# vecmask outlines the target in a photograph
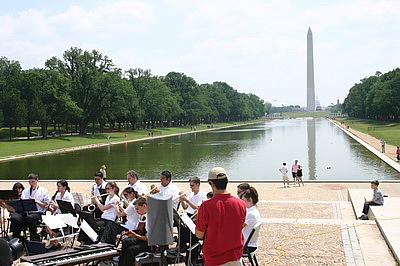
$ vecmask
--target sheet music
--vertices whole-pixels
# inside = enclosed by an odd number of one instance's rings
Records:
[[[184,213],[180,214],[181,219],[190,230],[194,235],[195,233],[195,227],[196,227],[194,223],[191,219],[187,214],[188,213]]]
[[[58,216],[50,215],[42,215],[42,219],[45,224],[51,229],[57,229],[62,228],[67,226]]]
[[[78,218],[73,216],[71,213],[66,213],[68,214],[57,214],[56,216],[60,218],[64,223],[74,228],[79,228],[79,227],[77,223]]]
[[[98,237],[98,235],[85,220],[82,220],[80,228],[82,229],[93,242],[96,242]]]
[[[84,201],[82,193],[76,192],[72,192],[72,193],[74,200],[75,203],[80,203],[78,204],[82,206],[84,205]]]

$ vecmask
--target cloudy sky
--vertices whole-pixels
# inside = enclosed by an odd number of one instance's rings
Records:
[[[73,46],[88,50],[95,49],[110,57],[116,65],[124,70],[138,67],[151,70],[154,75],[165,75],[171,71],[182,72],[192,77],[199,83],[211,83],[215,81],[225,81],[240,92],[253,93],[277,106],[295,104],[306,106],[306,41],[308,26],[313,30],[316,95],[324,107],[338,99],[342,102],[347,95],[349,88],[364,77],[372,75],[377,71],[386,72],[400,66],[400,1],[383,1],[361,0],[337,1],[321,0],[317,1],[271,0],[203,0],[199,1],[185,0],[109,1],[104,0],[66,1],[17,0],[19,1],[0,1],[0,56],[19,61],[24,69],[44,66],[44,62],[52,56],[61,57],[63,52]]]

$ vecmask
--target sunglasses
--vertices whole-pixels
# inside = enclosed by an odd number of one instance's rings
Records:
[[[125,197],[129,195],[128,193],[123,193],[123,194]]]

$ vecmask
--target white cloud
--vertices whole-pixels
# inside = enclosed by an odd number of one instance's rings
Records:
[[[112,43],[118,43],[123,37],[125,33],[128,36],[138,32],[145,31],[147,25],[153,22],[154,16],[151,6],[144,2],[122,1],[96,7],[90,10],[77,6],[71,6],[66,10],[56,14],[49,9],[27,9],[17,13],[0,16],[0,37],[3,41],[0,44],[0,50],[5,51],[4,56],[20,61],[24,68],[36,67],[43,66],[45,60],[54,55],[61,56],[61,52],[72,46],[76,46],[86,49],[92,50],[98,47],[105,48],[108,46],[107,42]]]
[[[283,0],[217,0],[158,0],[154,1],[94,1],[90,7],[84,7],[77,2],[59,10],[56,2],[45,9],[22,7],[18,12],[0,11],[0,48],[2,55],[21,62],[24,68],[41,67],[46,59],[52,56],[61,56],[62,52],[74,45],[86,50],[96,49],[110,57],[118,67],[125,69],[138,67],[151,69],[154,75],[164,75],[169,71],[179,71],[191,76],[200,83],[217,81],[225,81],[240,91],[255,93],[264,99],[286,104],[305,104],[306,52],[306,37],[308,26],[312,27],[314,38],[315,76],[317,94],[321,103],[328,104],[336,100],[331,97],[344,99],[350,86],[368,74],[374,74],[376,70],[386,71],[398,66],[400,59],[398,27],[400,23],[400,1],[347,0],[307,1]]]

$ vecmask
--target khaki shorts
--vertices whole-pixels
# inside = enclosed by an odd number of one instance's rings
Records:
[[[282,177],[284,181],[288,181],[289,180],[288,176],[282,176]]]

